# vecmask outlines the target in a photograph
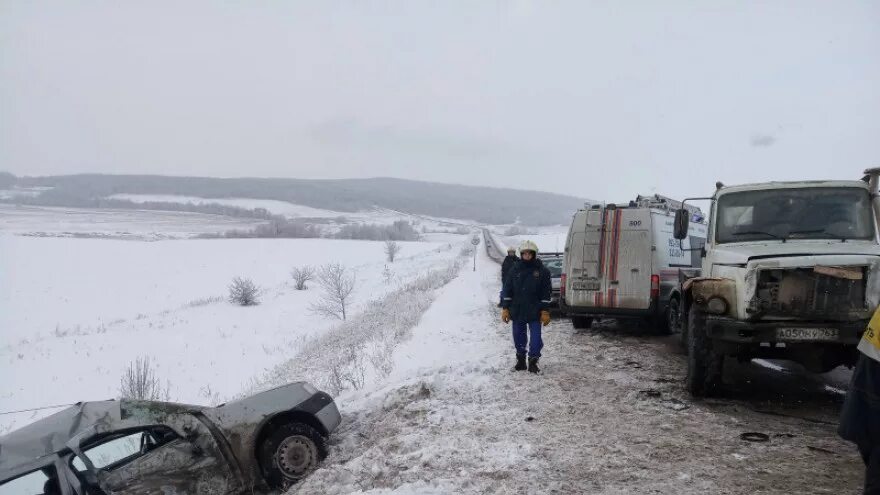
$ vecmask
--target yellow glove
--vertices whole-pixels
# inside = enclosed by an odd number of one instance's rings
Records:
[[[544,325],[549,325],[550,321],[551,320],[549,311],[545,310],[542,310],[540,316],[540,320],[543,326]]]
[[[501,318],[504,323],[509,323],[510,321],[510,313],[509,309],[505,308],[503,308],[501,314]]]

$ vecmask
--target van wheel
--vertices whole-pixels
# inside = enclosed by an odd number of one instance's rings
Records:
[[[265,480],[272,489],[286,489],[312,472],[327,455],[327,448],[325,439],[320,433],[310,426],[302,423],[287,423],[279,426],[265,439],[259,449],[259,463],[263,470]]]
[[[722,382],[723,355],[713,351],[711,341],[708,337],[706,331],[705,316],[694,307],[688,313],[687,350],[687,370],[686,387],[693,397],[711,396],[716,394]]]
[[[571,318],[572,324],[575,329],[588,329],[592,326],[593,318],[585,316],[572,316]]]

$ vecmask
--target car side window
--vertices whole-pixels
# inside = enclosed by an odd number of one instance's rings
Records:
[[[97,469],[112,470],[125,465],[157,448],[178,438],[172,430],[166,427],[157,426],[145,429],[129,430],[112,434],[98,439],[83,449],[84,456],[88,458]],[[79,472],[86,471],[85,463],[78,457],[74,457],[71,462],[72,467]]]
[[[47,467],[40,470],[35,471],[5,482],[0,483],[0,495],[21,495],[25,494],[30,495],[36,494],[49,495],[60,495],[61,491],[59,481],[54,468]]]

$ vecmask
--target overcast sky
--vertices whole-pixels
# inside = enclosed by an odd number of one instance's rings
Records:
[[[819,1],[569,2],[430,1],[190,2],[43,2],[4,0],[0,3],[0,168],[22,176],[87,172],[321,178],[384,176],[543,190],[617,202],[648,191],[678,196],[709,193],[717,179],[727,183],[808,178],[858,178],[863,168],[880,164],[880,2]]]

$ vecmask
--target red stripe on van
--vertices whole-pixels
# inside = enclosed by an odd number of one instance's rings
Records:
[[[622,218],[622,210],[615,210],[611,224],[611,237],[609,259],[609,267],[607,281],[617,280],[617,276],[619,257],[620,233],[620,229]],[[615,308],[616,296],[616,290],[607,287],[608,295],[608,305]]]
[[[611,272],[612,280],[617,280],[619,260],[620,242],[621,234],[622,212],[621,210],[615,210],[614,228],[613,261],[613,267]]]
[[[601,279],[604,272],[605,252],[605,246],[606,230],[608,214],[608,210],[603,210],[603,220],[601,226],[598,261],[597,264],[597,277]]]

